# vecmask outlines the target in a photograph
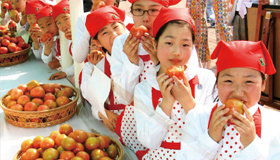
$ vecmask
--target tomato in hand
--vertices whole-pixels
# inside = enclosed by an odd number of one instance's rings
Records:
[[[105,2],[101,0],[98,0],[94,2],[94,4],[92,5],[92,11],[96,10],[96,9],[99,9],[97,7],[99,5],[99,8],[105,7],[106,5]],[[100,5],[99,5],[100,4]]]
[[[141,39],[142,36],[146,33],[148,33],[148,29],[144,26],[142,25],[138,27],[133,26],[130,31],[130,33],[132,36],[138,38],[136,39]]]
[[[234,119],[235,116],[233,114],[234,111],[236,111],[243,115],[244,113],[243,106],[243,102],[237,99],[233,98],[230,98],[226,100],[224,104],[225,104],[225,107],[230,109],[230,110],[226,115],[226,116],[231,115],[232,115]]]
[[[17,23],[14,21],[10,21],[8,25],[9,30],[10,30],[17,26]]]
[[[42,43],[43,42],[46,42],[47,40],[52,38],[53,37],[52,34],[47,32],[48,33],[44,33],[41,38]]]
[[[176,66],[172,66],[168,68],[166,72],[166,74],[170,77],[176,76],[179,80],[183,79],[184,73],[184,69],[181,67]]]

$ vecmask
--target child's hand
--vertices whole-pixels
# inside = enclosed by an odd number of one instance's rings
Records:
[[[102,114],[99,112],[98,116],[99,114],[99,116],[102,120],[106,127],[113,132],[115,132],[115,125],[108,119]]]
[[[93,64],[94,65],[96,65],[99,61],[103,59],[104,56],[103,56],[99,54],[88,54],[87,58],[89,62]]]
[[[105,109],[108,119],[113,125],[115,128],[116,124],[117,118],[119,115],[109,110]]]
[[[37,37],[38,38],[35,31],[34,33],[33,31],[29,29],[29,33],[31,38],[33,42],[38,43]]]
[[[11,20],[16,21],[14,22],[19,23],[20,19],[20,15],[19,14],[15,14],[15,16],[14,17],[10,16],[11,18]]]
[[[48,63],[48,64],[50,68],[51,69],[55,69],[61,67],[59,60],[57,58],[53,57],[51,62]]]
[[[53,41],[53,37],[48,39],[44,42],[43,43],[45,46],[45,48],[50,49],[52,48],[50,47],[52,47],[54,42]]]
[[[17,32],[17,26],[15,26],[8,29],[11,31],[16,32]]]
[[[159,60],[158,60],[156,52],[154,39],[150,34],[146,33],[145,32],[144,36],[141,37],[141,43],[144,45],[142,45],[145,50],[149,53],[150,57],[150,58],[154,63],[156,66],[159,62]]]
[[[134,37],[130,34],[127,38],[123,46],[123,52],[127,55],[129,60],[131,61],[129,62],[136,64],[134,65],[138,65],[139,60],[140,58],[138,54],[138,48],[140,41],[140,40],[135,37]]]
[[[6,13],[8,10],[7,8],[2,5],[1,6],[1,16],[0,17],[3,18],[4,18]],[[2,3],[3,3],[3,2],[2,1]]]
[[[37,38],[42,36],[42,34],[43,34],[41,29],[38,27],[34,27],[32,30],[30,26],[29,31],[29,32],[33,41],[36,40],[37,42]]]
[[[70,29],[66,29],[65,33],[65,37],[69,40],[72,40],[71,27]]]
[[[173,88],[174,84],[172,83],[173,79],[172,78],[168,78],[170,77],[164,73],[162,73],[157,77],[157,81],[159,85],[160,90],[162,95],[162,102],[160,106],[165,113],[169,116],[171,116],[172,107],[175,101],[175,99],[171,93],[171,89]]]
[[[232,117],[232,115],[226,116],[224,115],[230,111],[230,109],[228,108],[225,109],[225,105],[224,104],[220,106],[213,112],[213,114],[210,123],[208,133],[211,138],[218,143],[221,139],[222,137],[222,133],[224,129],[225,125]]]
[[[53,74],[52,74],[49,79],[50,80],[56,80],[61,79],[66,77],[66,73],[64,72],[58,72]]]
[[[253,118],[249,111],[245,105],[243,105],[243,109],[246,115],[246,117],[235,111],[233,114],[239,119],[231,119],[230,121],[235,124],[235,128],[240,134],[240,140],[244,147],[245,148],[254,140],[256,136],[255,125]]]
[[[183,83],[175,76],[173,76],[173,78],[176,83],[176,85],[174,85],[171,91],[171,92],[174,97],[182,106],[186,112],[186,113],[193,108],[194,108],[196,102],[192,95],[191,88],[190,88],[188,80],[186,76],[184,74],[183,77]]]

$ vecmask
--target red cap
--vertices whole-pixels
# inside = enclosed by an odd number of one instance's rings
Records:
[[[54,21],[55,19],[58,15],[59,15],[63,13],[67,13],[70,14],[70,9],[69,0],[62,0],[54,6],[53,7],[53,14],[52,14]]]
[[[5,2],[9,4],[8,10],[14,9],[13,8],[10,1]]]
[[[232,68],[240,67],[245,68],[250,68],[261,72],[264,74],[272,75],[276,72],[275,68],[269,53],[266,48],[262,41],[255,42],[249,41],[236,41],[228,42],[220,41],[217,46],[213,52],[210,59],[214,59],[218,58],[216,63],[217,69],[217,73],[225,69]]]
[[[188,23],[192,28],[195,34],[195,24],[190,14],[189,15],[190,11],[188,8],[162,8],[160,11],[160,12],[156,18],[153,23],[153,36],[155,37],[160,28],[165,24],[170,21],[177,20],[184,21]]]
[[[26,2],[26,7],[25,12],[26,10],[26,15],[33,14],[37,14],[41,8],[43,8],[46,4],[44,1],[40,0],[30,0]]]
[[[169,7],[167,6],[174,5],[180,2],[182,0],[150,0],[156,2],[163,5],[164,6]],[[129,2],[133,4],[135,2],[140,0],[128,0]]]
[[[48,5],[44,6],[46,7],[41,8],[37,14],[36,15],[36,20],[39,21],[37,20],[43,17],[52,17],[52,6]]]
[[[91,37],[95,37],[95,36],[98,32],[101,29],[108,24],[116,22],[124,22],[125,16],[125,11],[113,6],[105,6],[94,11],[87,15],[86,22],[85,24],[88,31]]]

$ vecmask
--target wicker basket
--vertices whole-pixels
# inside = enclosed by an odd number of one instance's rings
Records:
[[[122,147],[118,142],[111,138],[111,140],[110,144],[112,144],[116,146],[117,148],[118,153],[116,159],[114,160],[122,160],[123,154],[123,148]],[[21,150],[19,150],[14,157],[13,160],[20,160],[21,156],[23,153]]]
[[[0,104],[4,112],[6,121],[15,126],[29,128],[37,128],[50,126],[54,125],[59,124],[68,120],[73,117],[76,112],[77,101],[79,97],[79,92],[74,88],[70,86],[62,85],[60,85],[62,88],[69,87],[73,90],[74,96],[69,99],[73,100],[67,104],[57,108],[45,111],[21,111],[13,110],[8,108],[3,104],[3,100],[7,95],[6,93],[0,100]]]
[[[27,60],[29,57],[30,45],[29,47],[20,51],[17,51],[13,53],[1,54],[0,55],[0,67],[15,65],[23,62]]]

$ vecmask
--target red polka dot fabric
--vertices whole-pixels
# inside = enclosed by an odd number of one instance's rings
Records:
[[[144,62],[144,69],[140,75],[140,82],[146,80],[147,78],[147,70],[148,70],[153,67],[154,63],[150,60],[146,61],[142,61]]]
[[[223,132],[222,140],[222,145],[220,150],[216,155],[215,159],[218,160],[230,159],[234,157],[234,155],[240,152],[243,147],[242,143],[240,141],[240,135],[236,129],[235,130],[234,125],[229,125],[229,124],[225,126],[225,130]]]

